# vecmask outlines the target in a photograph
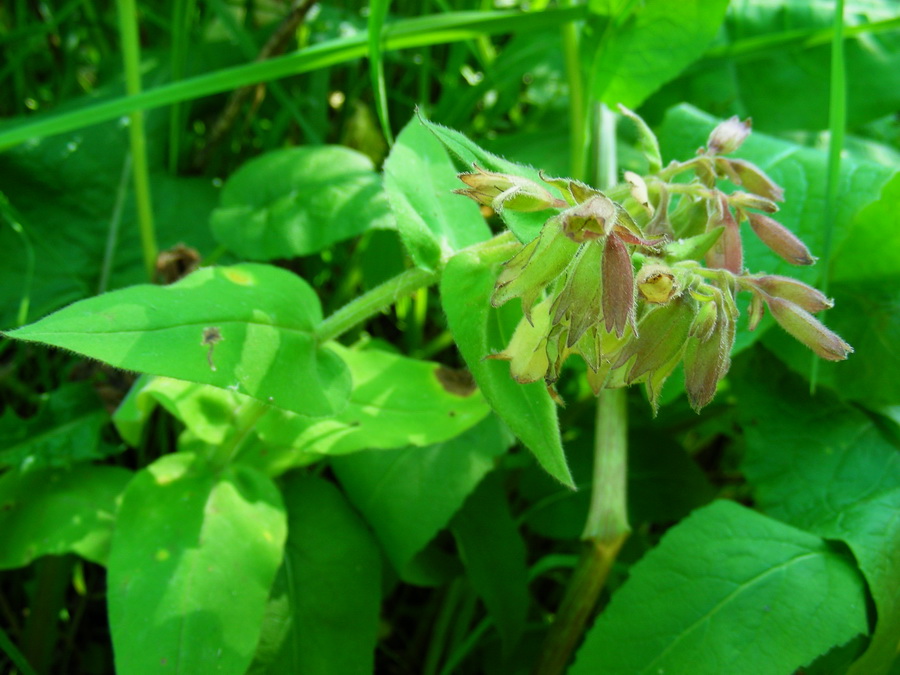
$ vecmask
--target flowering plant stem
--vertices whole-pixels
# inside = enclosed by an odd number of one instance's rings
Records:
[[[534,675],[555,675],[565,672],[574,650],[580,642],[617,555],[630,533],[627,511],[627,399],[626,389],[602,389],[598,396],[595,421],[594,462],[591,499],[587,521],[582,537],[583,547],[562,601],[533,671]],[[615,116],[605,106],[597,105],[599,126],[595,182],[608,188],[615,184],[617,171],[615,151]]]

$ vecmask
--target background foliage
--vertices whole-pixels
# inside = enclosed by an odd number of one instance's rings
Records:
[[[900,312],[900,16],[892,0],[845,0],[842,72],[831,70],[836,3],[806,0],[511,2],[456,0],[347,2],[61,0],[0,5],[0,326],[20,338],[0,337],[0,642],[3,672],[153,673],[171,669],[241,673],[529,673],[576,562],[590,495],[595,400],[574,365],[559,383],[567,408],[557,408],[540,384],[518,385],[505,363],[481,358],[503,347],[522,315],[518,305],[488,306],[498,267],[513,248],[466,249],[509,227],[523,242],[537,234],[543,215],[505,213],[505,222],[455,194],[456,172],[476,161],[487,169],[586,175],[591,164],[595,102],[632,106],[658,132],[664,161],[691,157],[721,117],[753,117],[754,133],[740,151],[786,189],[779,220],[804,240],[821,263],[796,271],[748,237],[746,266],[824,286],[835,300],[826,322],[857,349],[848,361],[811,367],[811,355],[766,318],[754,333],[740,327],[732,370],[713,404],[697,417],[673,376],[655,419],[641,390],[629,391],[629,507],[632,530],[601,597],[599,615],[576,653],[571,673],[892,673],[900,629],[900,459]],[[408,282],[371,321],[337,330],[334,311],[398,275]],[[647,171],[634,127],[623,120],[616,135],[620,170]],[[830,188],[828,142],[844,130],[844,149]],[[148,265],[168,283],[199,264],[203,268],[175,284],[148,284]],[[829,99],[844,77],[843,118]],[[162,254],[148,257],[148,236]]]

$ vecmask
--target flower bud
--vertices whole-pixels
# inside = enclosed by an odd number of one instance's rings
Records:
[[[596,245],[581,246],[568,272],[565,285],[553,305],[551,315],[553,324],[558,324],[566,318],[569,322],[569,332],[566,345],[571,346],[580,340],[582,336],[589,327],[600,322],[602,316],[601,309],[601,269],[602,249]]]
[[[714,301],[701,302],[697,312],[690,326],[689,335],[697,339],[702,342],[709,340],[717,326],[718,314],[718,308]]]
[[[531,308],[545,286],[562,273],[568,265],[578,249],[578,245],[563,234],[559,218],[550,218],[537,237],[506,263],[497,280],[491,302],[494,307],[498,307],[514,297],[521,297],[523,309],[526,319],[531,321]]]
[[[615,368],[623,366],[634,356],[634,360],[627,374],[627,381],[632,382],[641,376],[665,365],[680,352],[689,336],[689,331],[694,316],[691,307],[680,298],[668,304],[655,307],[642,318],[637,327],[637,337],[631,340],[620,353],[613,366]]]
[[[769,296],[765,299],[774,318],[793,337],[807,346],[820,357],[832,361],[844,360],[853,351],[852,347],[805,310],[790,301],[774,296]]]
[[[670,221],[668,212],[670,199],[668,191],[664,183],[660,183],[659,188],[659,199],[652,218],[647,224],[644,229],[646,234],[653,237],[662,237],[668,240],[674,239],[674,231]]]
[[[706,341],[693,338],[689,341],[684,354],[685,386],[688,399],[693,409],[698,412],[710,402],[715,395],[718,382],[724,377],[730,366],[730,355],[735,336],[735,324],[723,315],[722,320],[718,321],[712,334]]]
[[[707,142],[707,153],[711,155],[722,155],[729,154],[739,149],[751,132],[752,122],[750,118],[741,122],[736,115],[718,124],[711,133]]]
[[[793,278],[776,275],[758,275],[760,276],[748,277],[748,281],[754,286],[768,295],[780,298],[793,303],[810,313],[815,313],[833,307],[833,301],[818,290]]]
[[[622,337],[627,325],[634,324],[635,289],[633,268],[631,258],[622,240],[617,236],[607,236],[602,259],[602,304],[605,327],[607,331],[615,331],[618,337]]]
[[[469,197],[480,204],[489,206],[499,213],[505,208],[526,212],[539,211],[567,205],[560,200],[554,198],[549,191],[532,181],[523,177],[486,171],[473,162],[475,173],[463,173],[458,175],[459,179],[467,185],[470,189],[460,189],[453,192]]]
[[[618,214],[615,203],[603,195],[595,195],[562,213],[558,216],[562,222],[562,230],[572,241],[580,243],[601,238],[608,234],[617,220]]]
[[[725,195],[717,191],[715,199],[709,202],[709,218],[707,228],[708,232],[718,226],[723,226],[724,230],[722,235],[707,253],[706,258],[707,266],[714,269],[725,269],[739,275],[743,267],[742,243],[738,224],[732,214]]]
[[[811,265],[816,262],[816,258],[812,256],[805,244],[788,229],[776,221],[764,215],[756,213],[748,213],[748,218],[752,229],[762,242],[770,249],[788,263],[796,265]]]
[[[535,306],[532,315],[533,323],[524,318],[519,323],[507,347],[502,352],[488,356],[488,358],[510,360],[510,375],[519,383],[530,383],[544,378],[548,370],[550,362],[547,352],[547,336],[550,329],[550,298]]]
[[[729,176],[733,182],[744,187],[747,191],[773,201],[784,201],[784,190],[754,164],[745,160],[738,159],[720,160],[727,161],[730,169]]]
[[[764,316],[765,306],[762,293],[753,293],[748,313],[748,330],[753,331],[757,328],[759,323]]]
[[[742,191],[737,191],[732,193],[728,197],[729,203],[734,207],[741,210],[750,209],[755,209],[763,211],[767,213],[774,213],[778,211],[778,207],[773,201],[761,196]]]
[[[637,276],[637,289],[641,296],[648,302],[655,304],[665,304],[680,291],[673,271],[665,265],[651,263],[643,266]]]

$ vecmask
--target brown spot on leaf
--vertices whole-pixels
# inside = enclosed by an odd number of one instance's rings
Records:
[[[466,397],[472,395],[476,390],[476,384],[470,372],[465,369],[454,369],[443,366],[439,366],[434,372],[437,379],[443,388],[449,393],[457,396]]]

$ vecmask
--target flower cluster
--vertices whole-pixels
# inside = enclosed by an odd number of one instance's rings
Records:
[[[738,316],[736,294],[750,291],[749,328],[756,328],[766,308],[785,330],[826,360],[844,360],[853,349],[811,315],[831,306],[831,301],[815,289],[789,277],[745,272],[740,227],[745,221],[764,244],[792,265],[810,265],[816,261],[802,241],[768,214],[776,213],[784,192],[760,169],[746,160],[725,157],[739,148],[750,132],[750,122],[732,118],[717,126],[695,158],[661,167],[657,140],[642,119],[623,107],[622,112],[637,124],[652,173],[642,177],[626,171],[626,184],[606,194],[575,180],[541,176],[547,187],[522,177],[486,171],[476,165],[474,172],[459,175],[468,188],[456,191],[496,210],[553,211],[537,237],[503,265],[491,300],[495,307],[519,297],[524,316],[506,349],[489,357],[509,360],[512,377],[523,383],[545,380],[552,395],[561,402],[554,388],[564,361],[576,353],[587,363],[587,378],[595,394],[605,387],[620,387],[643,381],[655,410],[662,385],[680,362],[684,364],[686,390],[691,405],[698,411],[712,400],[718,383],[728,372]],[[723,178],[744,189],[727,194],[716,187]],[[690,181],[673,182],[676,175],[694,173]]]

